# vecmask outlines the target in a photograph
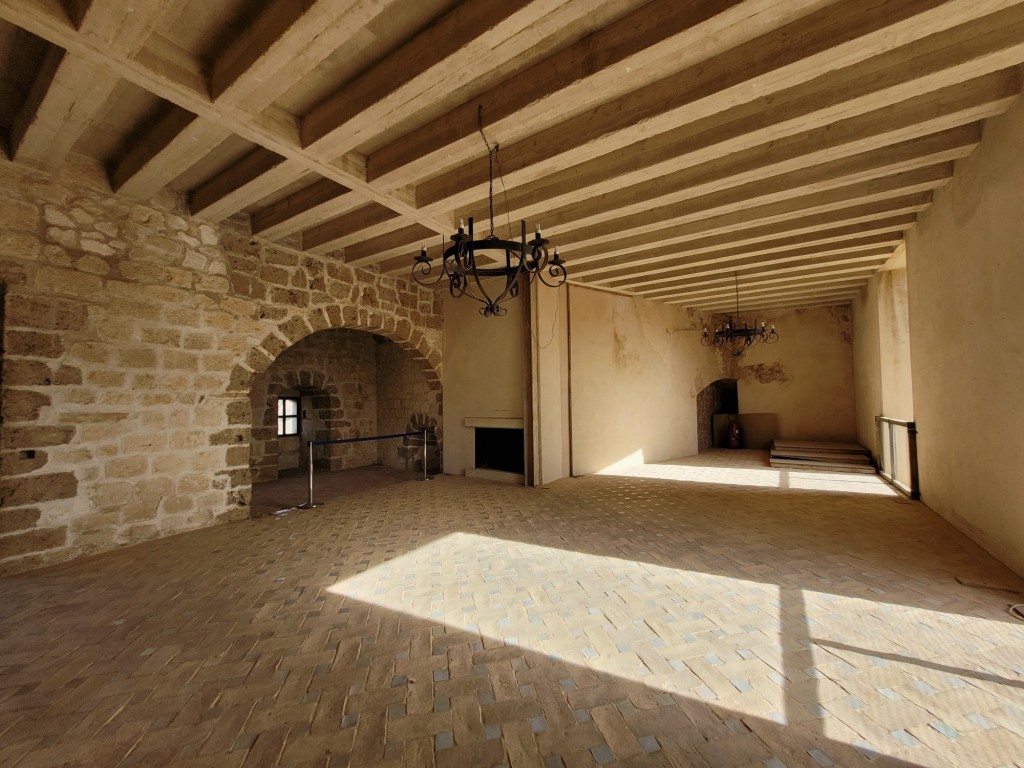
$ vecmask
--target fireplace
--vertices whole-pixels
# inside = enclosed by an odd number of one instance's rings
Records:
[[[524,429],[476,427],[475,432],[475,468],[520,474],[524,473]]]
[[[520,485],[525,483],[525,436],[523,419],[519,417],[493,416],[464,417],[464,426],[474,430],[473,444],[474,448],[474,467],[466,467],[465,476],[493,481]]]

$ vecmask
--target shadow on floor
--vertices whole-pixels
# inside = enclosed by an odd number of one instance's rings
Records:
[[[981,580],[1005,577],[994,559],[979,556],[926,507],[861,496],[606,476],[564,480],[542,491],[446,476],[426,484],[381,470],[335,473],[323,485],[325,507],[223,525],[0,581],[0,764],[18,766],[326,766],[619,765],[741,767],[998,765],[1024,756],[1015,713],[1024,703],[1012,664],[1023,633],[1002,614],[1001,598],[956,583],[951,574],[965,569]],[[304,499],[304,477],[283,479],[278,505]]]
[[[382,466],[368,466],[334,471],[315,471],[313,479],[313,498],[316,503],[331,501],[352,494],[381,489],[396,483],[413,481],[422,476],[421,473]],[[309,476],[305,467],[282,471],[278,480],[253,485],[252,492],[251,517],[260,517],[295,508],[309,499]]]

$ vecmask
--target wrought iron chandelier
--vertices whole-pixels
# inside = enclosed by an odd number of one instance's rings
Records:
[[[763,320],[758,327],[756,320],[753,326],[748,326],[745,321],[740,326],[739,311],[739,297],[738,274],[734,273],[736,296],[736,319],[730,316],[726,324],[721,328],[716,327],[713,334],[709,333],[708,328],[704,327],[701,342],[703,346],[722,348],[728,350],[736,357],[742,356],[747,349],[757,343],[773,344],[779,340],[779,336],[773,323],[769,330]]]
[[[461,221],[457,233],[451,236],[452,245],[443,251],[441,269],[435,277],[430,277],[433,267],[425,245],[414,261],[411,277],[422,286],[433,287],[444,277],[448,278],[449,293],[455,298],[467,296],[481,303],[480,313],[485,317],[506,315],[508,311],[502,304],[506,299],[518,297],[520,290],[520,276],[525,275],[530,285],[537,279],[549,287],[559,287],[566,282],[566,269],[556,247],[550,256],[547,247],[549,241],[543,238],[539,226],[530,242],[526,238],[526,221],[521,221],[520,240],[503,240],[495,235],[493,190],[494,168],[499,148],[498,144],[491,146],[483,132],[482,123],[482,107],[478,107],[479,130],[488,151],[489,171],[489,209],[490,231],[486,238],[474,239],[474,219],[470,216],[467,230]],[[481,253],[489,251],[499,252],[493,259],[495,266],[481,266],[478,262]],[[484,283],[486,278],[503,278],[498,291],[494,295],[486,289]]]

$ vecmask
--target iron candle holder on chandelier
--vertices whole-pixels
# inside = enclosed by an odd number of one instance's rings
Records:
[[[734,327],[734,321],[731,315],[723,328],[716,327],[713,334],[709,333],[708,328],[704,327],[701,339],[701,344],[708,347],[716,347],[729,349],[736,358],[742,356],[747,349],[755,344],[760,343],[772,344],[778,342],[779,336],[773,323],[769,330],[764,320],[757,326],[756,321],[753,327],[747,326],[745,322],[742,326]],[[734,278],[736,298],[736,316],[739,317],[739,298],[738,273],[734,273]]]
[[[518,297],[520,290],[519,276],[526,275],[530,284],[537,279],[549,287],[558,287],[566,281],[566,269],[556,247],[550,255],[547,248],[549,241],[542,237],[539,227],[533,239],[527,242],[525,221],[521,221],[521,237],[519,241],[499,239],[493,232],[479,240],[474,240],[474,218],[469,218],[468,234],[461,222],[456,234],[451,236],[452,245],[443,252],[440,272],[431,280],[432,263],[425,246],[415,260],[412,277],[421,285],[433,287],[445,276],[449,279],[449,293],[456,298],[467,296],[481,303],[480,312],[484,317],[507,315],[507,308],[500,305],[505,299]],[[478,252],[489,251],[504,251],[504,258],[498,257],[496,267],[486,267],[478,265]],[[484,286],[483,278],[504,278],[502,289],[493,298]]]
[[[448,277],[450,294],[455,298],[467,296],[481,303],[480,313],[485,317],[506,315],[508,310],[501,303],[507,299],[518,297],[520,290],[520,277],[525,275],[531,285],[537,278],[546,286],[556,288],[565,283],[567,278],[565,266],[556,247],[551,255],[547,248],[549,241],[543,238],[539,226],[532,240],[526,241],[526,222],[522,220],[520,241],[499,239],[494,233],[494,167],[498,157],[499,144],[491,145],[483,133],[482,104],[478,109],[478,129],[488,151],[488,195],[490,231],[488,236],[478,240],[474,239],[474,219],[469,217],[468,233],[461,221],[456,234],[451,236],[452,245],[446,249],[442,246],[441,272],[431,279],[432,264],[425,245],[414,261],[411,275],[418,284],[433,288],[443,277]],[[481,266],[478,262],[478,254],[485,251],[503,251],[503,256],[494,257],[495,266]],[[493,298],[484,285],[485,278],[505,278],[501,288]]]
[[[777,342],[780,338],[773,324],[769,331],[765,322],[761,322],[760,327],[749,327],[745,325],[737,328],[732,327],[732,317],[722,329],[716,328],[711,335],[706,326],[703,330],[701,345],[729,348],[736,357],[742,356],[746,349],[759,342],[770,344]]]

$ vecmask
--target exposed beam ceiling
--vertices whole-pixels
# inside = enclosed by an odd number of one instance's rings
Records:
[[[668,0],[420,0],[226,0],[218,10],[194,0],[135,0],[130,9],[115,0],[2,0],[0,25],[21,27],[0,84],[8,102],[0,129],[0,148],[16,161],[57,170],[70,153],[105,147],[90,157],[107,169],[112,191],[145,201],[165,188],[184,195],[194,215],[212,221],[242,216],[256,235],[404,278],[422,243],[435,258],[457,219],[471,216],[487,227],[488,161],[476,118],[481,113],[489,142],[500,144],[495,225],[525,218],[558,245],[574,282],[714,311],[729,310],[738,278],[745,307],[782,308],[848,300],[885,262],[960,160],[981,142],[983,121],[1005,110],[1020,91],[1024,44],[1024,0],[712,0],[695,4]],[[89,142],[89,133],[118,113],[124,80],[151,99],[147,117],[114,126],[117,141]]]

